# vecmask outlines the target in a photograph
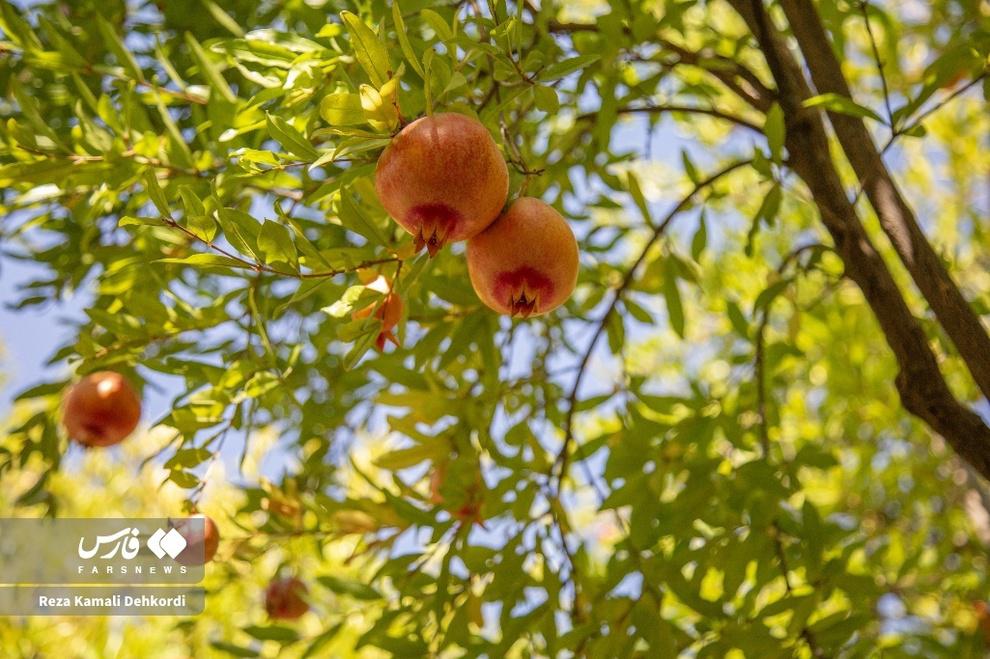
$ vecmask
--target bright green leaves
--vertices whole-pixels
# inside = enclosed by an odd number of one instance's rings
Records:
[[[393,72],[385,42],[355,14],[344,10],[340,16],[347,29],[356,59],[372,84],[359,84],[356,88],[350,84],[338,84],[331,93],[323,97],[320,104],[320,115],[330,126],[330,132],[356,138],[365,137],[358,129],[349,129],[345,127],[366,124],[379,134],[391,134],[399,125],[398,99],[399,81],[405,68],[403,64]]]
[[[779,165],[782,161],[786,134],[784,115],[780,105],[775,102],[766,115],[764,130],[767,139],[771,160]]]
[[[751,225],[744,248],[744,253],[748,256],[753,256],[755,248],[755,240],[762,226],[772,227],[775,222],[783,200],[783,190],[780,184],[774,181],[764,196],[761,203],[752,219]]]
[[[684,309],[676,277],[673,268],[668,268],[667,275],[663,280],[663,287],[662,292],[667,306],[668,318],[671,327],[680,337],[684,338],[685,334],[685,316]]]
[[[400,4],[397,0],[392,2],[392,16],[398,42],[406,61],[421,79],[426,80],[427,77],[419,58],[413,50],[402,15]]]
[[[392,78],[382,87],[381,91],[377,90],[369,85],[361,85],[359,95],[360,103],[366,119],[373,129],[385,133],[390,132],[398,126],[399,118],[395,103],[398,86],[398,78]]]
[[[114,28],[106,19],[98,15],[96,21],[100,33],[104,42],[126,72],[133,80],[142,81],[144,80],[143,72],[134,57],[126,47]]]
[[[257,257],[259,252],[257,245],[257,239],[260,229],[258,222],[250,215],[240,210],[232,208],[219,208],[217,214],[217,219],[226,239],[238,252],[253,257]]]
[[[144,177],[145,189],[149,197],[163,218],[171,218],[171,213],[169,203],[158,181],[154,170],[149,169],[145,171]]]
[[[283,118],[266,113],[267,128],[272,138],[276,140],[289,152],[306,161],[316,160],[319,156],[317,151],[301,132]]]
[[[360,94],[348,92],[334,92],[324,97],[320,103],[320,115],[330,126],[342,126],[359,125],[367,122]]]
[[[213,92],[225,101],[232,104],[236,102],[237,98],[216,64],[202,47],[192,34],[186,33],[185,40],[199,67],[200,73],[208,82]]]
[[[351,39],[351,44],[354,50],[354,55],[375,86],[380,88],[391,78],[391,68],[386,47],[375,32],[368,27],[359,17],[348,11],[343,11],[340,16],[346,26]]]
[[[550,82],[558,80],[592,65],[600,59],[601,55],[591,54],[578,56],[561,61],[553,63],[543,69],[540,73],[540,79],[547,82]]]
[[[272,264],[284,264],[289,266],[293,269],[298,269],[298,256],[289,229],[277,222],[266,220],[262,226],[258,239],[258,247],[261,255],[265,262]]]
[[[858,104],[849,97],[834,93],[826,93],[804,100],[803,106],[810,108],[820,107],[830,112],[862,118],[869,118],[881,123],[885,123],[882,117],[872,110],[862,105]]]

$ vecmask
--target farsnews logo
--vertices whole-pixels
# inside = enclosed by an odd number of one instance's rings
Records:
[[[160,559],[166,554],[174,560],[184,550],[187,545],[187,541],[179,531],[172,527],[166,534],[160,527],[148,540],[146,544],[151,551]]]
[[[97,535],[94,543],[89,545],[85,536],[80,538],[78,546],[78,557],[88,560],[97,557],[110,560],[118,558],[131,561],[138,553],[140,549],[140,531],[136,528],[127,527],[110,535]],[[173,527],[167,533],[159,527],[148,539],[146,543],[147,547],[157,558],[162,559],[166,555],[173,559],[180,555],[187,545],[186,539]]]

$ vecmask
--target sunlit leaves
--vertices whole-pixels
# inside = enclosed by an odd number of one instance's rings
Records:
[[[238,100],[217,66],[191,33],[186,33],[186,42],[197,62],[201,74],[206,78],[214,92],[220,96],[226,102],[233,103]]]
[[[209,0],[184,24],[179,1],[127,15],[125,34],[108,18],[0,7],[7,105],[0,108],[0,180],[5,190],[4,246],[36,270],[8,306],[29,309],[83,299],[87,308],[50,358],[54,368],[119,368],[173,387],[152,432],[157,485],[189,499],[216,486],[220,466],[238,486],[237,540],[225,545],[217,599],[262,567],[280,564],[307,577],[321,610],[297,628],[261,622],[254,582],[211,649],[239,657],[291,652],[343,657],[356,646],[397,655],[700,656],[807,654],[805,629],[827,655],[867,653],[888,628],[875,603],[894,591],[948,648],[964,635],[967,598],[984,586],[954,469],[943,472],[940,444],[912,441],[919,432],[898,410],[889,355],[836,259],[814,248],[788,261],[795,246],[829,241],[788,164],[786,112],[775,103],[751,109],[727,86],[771,85],[762,58],[727,4],[666,3],[662,11],[604,2],[595,14],[559,3],[347,4],[339,19],[306,3],[276,3],[268,10]],[[426,259],[380,205],[374,190],[375,161],[402,124],[431,111],[476,114],[513,162],[509,195],[534,194],[564,210],[581,243],[582,269],[575,297],[551,316],[512,321],[487,312],[468,282],[460,244]],[[980,290],[980,222],[967,191],[977,190],[983,121],[976,89],[956,99],[961,109],[931,118],[923,153],[907,147],[887,164],[911,163],[903,187],[930,207],[930,221],[961,282]],[[897,131],[920,137],[924,113],[982,72],[977,40],[956,29],[951,47],[924,36],[924,19],[903,23],[890,9],[882,34]],[[4,476],[30,466],[11,498],[41,508],[57,501],[50,489],[66,444],[54,410],[63,382],[56,378],[23,393],[32,408],[5,433],[0,459]],[[824,95],[807,106],[876,120],[885,113],[858,6],[818,2],[834,46],[848,54],[856,101]],[[388,290],[404,300],[398,346],[375,349],[382,321],[374,315]],[[753,152],[753,164],[700,191],[660,228],[661,214],[723,163]],[[761,138],[717,116],[661,109],[669,103],[745,117]],[[917,613],[919,582],[941,592],[939,616]],[[913,57],[896,63],[898,36],[907,31]],[[958,186],[958,200],[944,206],[945,180]],[[256,466],[273,462],[280,468],[259,478]]]
[[[319,154],[302,133],[288,122],[280,117],[269,114],[266,117],[269,134],[280,143],[286,150],[304,160],[315,160]]]
[[[826,93],[808,99],[804,102],[804,106],[809,108],[820,107],[830,112],[835,112],[841,114],[863,118],[869,118],[882,123],[883,119],[874,111],[864,106],[858,104],[848,97],[833,93]]]
[[[377,36],[357,15],[345,10],[341,15],[350,35],[355,56],[375,86],[380,88],[388,80],[391,68],[386,47]]]

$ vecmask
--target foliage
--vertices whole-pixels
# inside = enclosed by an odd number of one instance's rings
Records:
[[[277,433],[285,475],[264,487],[248,473],[240,493],[215,494],[221,527],[316,538],[302,547],[324,566],[350,544],[362,583],[331,574],[319,581],[329,604],[300,632],[284,633],[285,651],[318,656],[343,638],[353,653],[632,656],[864,656],[884,647],[914,655],[977,656],[982,647],[974,601],[985,598],[987,523],[983,484],[931,432],[901,409],[893,383],[897,368],[858,289],[847,280],[801,182],[789,170],[781,108],[758,113],[727,85],[769,85],[762,57],[739,16],[720,2],[504,3],[192,1],[39,3],[27,10],[0,0],[0,177],[5,255],[46,266],[13,305],[25,311],[82,296],[86,319],[50,359],[81,373],[110,367],[141,383],[180,382],[171,409],[154,419],[147,454],[187,501],[208,507],[220,449],[240,441],[246,455],[265,433]],[[985,201],[978,198],[990,164],[984,142],[990,125],[980,87],[990,42],[985,2],[938,0],[931,3],[819,3],[858,99],[820,95],[806,105],[866,118],[939,250],[984,317],[990,312]],[[459,244],[428,260],[383,212],[372,187],[376,157],[402,122],[441,109],[476,115],[490,128],[511,167],[511,192],[540,196],[566,214],[580,239],[583,267],[573,300],[549,317],[514,322],[485,311],[470,288]],[[0,473],[31,514],[78,512],[79,496],[54,487],[63,477],[83,478],[57,425],[57,403],[67,377],[21,393],[24,410],[0,445]],[[274,542],[248,555],[226,546],[206,614],[168,633],[197,649],[208,635],[216,652],[274,651],[238,594],[270,552],[293,555]],[[382,300],[379,275],[405,300],[398,350],[375,351],[381,319],[352,313]],[[980,397],[939,328],[927,323],[955,391],[969,402]],[[366,604],[359,621],[333,597]],[[849,195],[875,221],[846,170]],[[362,461],[378,437],[390,447]]]

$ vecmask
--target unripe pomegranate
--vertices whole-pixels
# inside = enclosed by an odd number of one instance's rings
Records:
[[[505,202],[508,189],[508,169],[499,149],[486,128],[475,119],[455,113],[440,113],[413,121],[396,135],[378,160],[375,179],[377,193],[384,208],[403,228],[413,235],[417,252],[425,246],[432,257],[448,242],[469,239],[485,228],[497,217]]]
[[[440,463],[434,467],[430,474],[429,484],[430,488],[429,502],[435,505],[441,505],[444,501],[444,497],[441,491],[446,475],[446,463]]]
[[[565,219],[549,205],[536,198],[524,197],[518,199],[490,226],[468,242],[467,261],[471,282],[480,299],[494,311],[515,316],[526,317],[548,313],[565,302],[576,287],[579,265],[578,246],[573,233]]]
[[[71,387],[64,400],[63,423],[70,437],[86,447],[104,447],[117,444],[127,437],[136,427],[140,419],[141,403],[135,390],[123,376],[116,372],[100,371],[87,375]]]
[[[206,515],[198,514],[187,518],[174,521],[172,526],[177,529],[187,541],[187,547],[177,556],[176,560],[185,565],[202,565],[212,560],[217,551],[220,538],[219,532],[213,520]],[[198,524],[193,523],[193,519],[202,520],[202,529],[197,529]]]
[[[309,610],[309,606],[304,597],[309,592],[304,583],[297,578],[291,577],[274,580],[266,589],[265,602],[266,613],[273,619],[295,620],[299,618]]]
[[[463,489],[456,498],[458,500],[448,502],[442,491],[448,476],[448,462],[442,462],[435,465],[430,474],[429,481],[429,502],[435,505],[444,507],[455,518],[464,523],[477,523],[482,526],[484,525],[481,513],[482,495],[482,485],[483,481],[479,472],[472,482]]]

